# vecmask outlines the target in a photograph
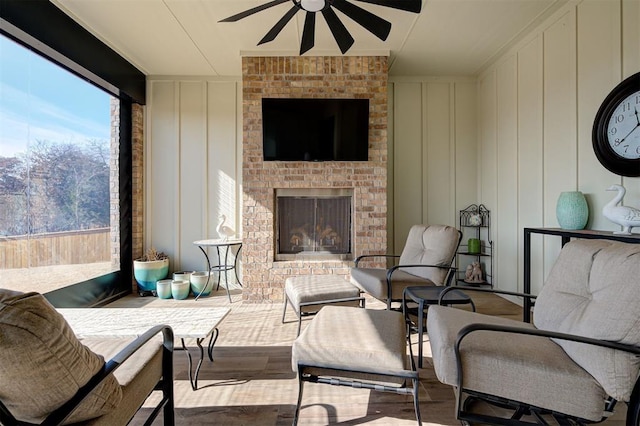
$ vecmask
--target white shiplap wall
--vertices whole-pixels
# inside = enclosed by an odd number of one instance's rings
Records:
[[[476,79],[452,78],[390,78],[390,107],[389,146],[391,163],[390,170],[389,220],[393,227],[393,233],[389,239],[389,252],[400,253],[404,245],[410,227],[415,224],[444,224],[457,226],[459,210],[476,201],[477,188],[476,147]]]
[[[193,241],[202,239],[218,237],[215,230],[221,214],[226,216],[228,224],[240,233],[240,203],[242,191],[241,172],[241,84],[239,80],[231,79],[150,77],[148,81],[148,104],[146,109],[145,160],[145,248],[154,247],[170,254],[172,271],[181,270],[204,270],[206,264],[204,257]]]
[[[628,189],[626,204],[638,205],[640,198],[640,179],[616,176],[602,167],[595,157],[591,144],[591,129],[596,111],[607,93],[624,78],[640,70],[640,2],[625,0],[586,0],[579,2],[572,2],[541,25],[484,71],[478,78],[479,164],[480,183],[479,198],[493,211],[496,280],[500,288],[522,291],[523,227],[558,227],[555,211],[556,201],[561,191],[580,190],[586,195],[590,209],[590,217],[587,227],[591,229],[614,230],[619,229],[602,217],[601,209],[614,195],[604,190],[612,183],[621,183]],[[559,251],[559,238],[534,236],[532,247],[532,290],[538,292]]]

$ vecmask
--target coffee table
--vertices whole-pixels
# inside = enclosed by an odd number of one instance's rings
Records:
[[[114,338],[129,337],[134,338],[141,335],[154,325],[166,324],[172,327],[175,338],[180,338],[182,347],[187,354],[189,366],[188,370],[190,383],[194,392],[198,388],[197,384],[198,376],[204,356],[204,349],[201,343],[209,336],[207,351],[209,359],[213,361],[212,351],[219,334],[218,326],[231,310],[228,308],[186,308],[61,308],[57,310],[66,320],[78,338],[101,337],[109,337]],[[200,357],[195,370],[195,375],[192,371],[192,357],[185,344],[187,338],[195,339],[200,351]]]

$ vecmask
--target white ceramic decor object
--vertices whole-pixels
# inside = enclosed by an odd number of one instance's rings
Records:
[[[173,280],[171,279],[162,279],[164,280],[159,280],[156,285],[157,289],[157,297],[161,299],[170,299],[172,296],[171,285]]]
[[[619,231],[615,231],[614,234],[627,235],[631,235],[631,229],[634,227],[640,227],[640,209],[621,205],[626,192],[625,187],[615,184],[606,189],[609,191],[617,191],[617,195],[608,203],[604,207],[602,212],[605,217],[612,222],[621,226],[623,230]]]
[[[235,236],[235,231],[230,227],[226,225],[225,226],[226,216],[221,214],[220,218],[221,220],[216,229],[217,232],[220,238],[221,238],[225,241]]]
[[[190,283],[191,281],[191,290],[195,296],[206,296],[210,294],[212,290],[213,286],[214,280],[210,273],[206,271],[196,271],[191,274]]]
[[[182,300],[186,299],[189,295],[190,287],[190,282],[188,281],[177,280],[173,280],[171,284],[171,293],[173,298],[177,300]]]

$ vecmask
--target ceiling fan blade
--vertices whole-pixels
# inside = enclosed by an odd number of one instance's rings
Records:
[[[302,55],[308,51],[314,46],[315,33],[315,20],[316,14],[311,12],[307,12],[305,20],[300,49],[300,55]]]
[[[357,0],[364,2],[383,6],[398,9],[416,13],[420,13],[422,5],[422,0]]]
[[[344,25],[340,20],[333,10],[329,7],[322,10],[322,13],[342,53],[346,53],[353,44],[354,40]]]
[[[288,0],[274,0],[265,4],[250,9],[219,21],[220,22],[235,22],[239,20],[261,11],[265,10],[272,7],[290,1]]]
[[[390,33],[391,27],[391,23],[375,15],[368,11],[345,0],[334,0],[333,7],[339,10],[382,40],[385,41]]]
[[[300,9],[298,6],[293,6],[272,28],[260,41],[258,44],[259,45],[272,41],[273,41],[286,25]]]

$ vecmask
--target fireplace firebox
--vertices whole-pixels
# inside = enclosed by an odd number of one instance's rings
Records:
[[[339,259],[349,259],[352,251],[352,195],[350,191],[340,190],[291,190],[277,192],[276,199],[276,260],[294,260],[302,258],[307,259],[313,258],[322,259],[332,258]]]

